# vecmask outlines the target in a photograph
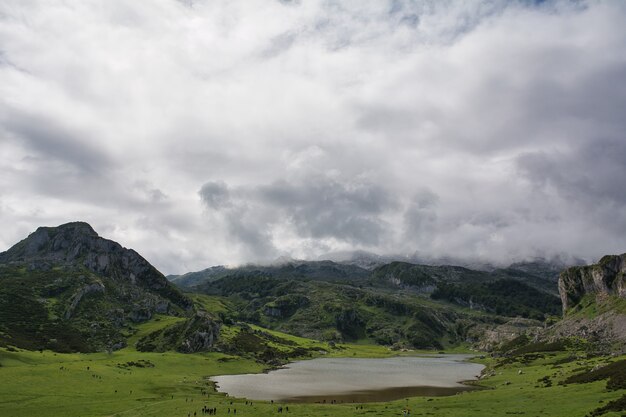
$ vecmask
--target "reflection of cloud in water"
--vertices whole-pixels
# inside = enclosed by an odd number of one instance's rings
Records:
[[[355,397],[354,401],[365,401],[370,397],[380,400],[380,396],[387,392],[388,398],[407,395],[429,395],[453,393],[465,387],[460,381],[473,379],[482,371],[483,365],[465,362],[467,355],[445,355],[440,356],[402,357],[381,359],[325,358],[296,362],[278,370],[265,374],[227,375],[210,378],[217,382],[220,392],[225,392],[232,396],[261,400],[276,400],[290,398],[317,397],[333,395],[338,396],[360,393]],[[415,389],[416,387],[429,388],[430,391]],[[454,390],[440,390],[436,388],[450,388]],[[410,392],[402,389],[413,388]]]

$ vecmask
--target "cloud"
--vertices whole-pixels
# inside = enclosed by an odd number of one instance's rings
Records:
[[[289,181],[283,180],[270,183],[231,187],[220,181],[209,181],[200,188],[199,194],[206,208],[223,219],[228,237],[247,249],[248,255],[256,260],[266,260],[270,257],[290,252],[293,248],[285,247],[283,240],[287,237],[290,242],[299,241],[301,246],[309,247],[313,243],[320,247],[328,248],[337,245],[368,247],[375,247],[390,235],[391,225],[386,222],[385,217],[389,211],[396,208],[392,197],[383,187],[366,181],[352,182],[327,176],[307,176],[301,179]]]
[[[166,272],[181,272],[216,264],[268,259],[285,254],[314,258],[327,251],[361,249],[382,253],[411,253],[504,262],[540,255],[566,254],[591,259],[626,248],[623,187],[626,91],[626,5],[608,0],[360,1],[211,1],[95,2],[29,2],[10,0],[0,3],[0,221],[2,250],[38,227],[79,219],[90,221],[99,232],[137,250]]]
[[[300,235],[313,238],[333,238],[353,243],[370,245],[378,243],[388,227],[380,217],[393,203],[392,198],[382,186],[366,182],[342,183],[331,178],[313,177],[302,183],[290,183],[286,181],[280,181],[258,188],[256,193],[264,203],[283,212],[295,226]]]
[[[229,191],[227,185],[223,182],[206,182],[202,187],[199,193],[205,205],[210,208],[215,209],[219,209],[229,204]]]

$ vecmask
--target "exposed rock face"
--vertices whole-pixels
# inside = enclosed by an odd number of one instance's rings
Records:
[[[596,264],[588,266],[569,268],[561,273],[559,279],[558,286],[563,308],[564,314],[578,303],[586,294],[591,294],[601,298],[613,295],[622,298],[626,298],[626,254],[620,255],[609,255],[605,256]]]

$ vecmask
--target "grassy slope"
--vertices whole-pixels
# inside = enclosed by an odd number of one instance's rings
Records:
[[[114,325],[115,319],[123,319],[118,313],[120,309],[132,310],[134,303],[140,303],[144,294],[148,294],[148,290],[142,290],[138,293],[131,291],[133,287],[110,278],[98,276],[84,268],[74,268],[54,267],[48,270],[29,271],[26,267],[0,264],[0,346],[16,346],[31,350],[48,349],[63,352],[87,352],[100,351],[116,342],[123,342],[135,333],[138,326],[128,319],[123,327]],[[73,311],[70,319],[64,318],[75,295],[82,287],[95,283],[104,284],[106,291],[84,295]],[[162,322],[151,320],[154,326],[158,327],[164,324],[173,324],[179,317],[161,316]],[[120,292],[128,292],[125,297],[120,296]],[[97,328],[98,332],[93,332],[93,325]]]
[[[262,402],[246,405],[244,400],[230,398],[214,392],[205,378],[210,375],[257,372],[263,367],[254,361],[216,353],[187,355],[176,353],[143,353],[127,348],[112,354],[57,354],[50,352],[10,352],[0,349],[0,415],[23,416],[186,416],[188,412],[200,411],[203,405],[218,407],[218,415],[227,415],[226,407],[238,408],[237,415],[254,417],[276,415],[276,406]],[[413,398],[396,402],[364,404],[363,410],[356,411],[352,405],[289,404],[290,414],[297,416],[323,417],[334,416],[399,416],[402,408],[408,406],[414,415],[452,416],[503,416],[515,414],[534,416],[582,416],[594,409],[621,396],[623,391],[606,391],[606,381],[562,386],[557,384],[569,375],[603,362],[602,358],[578,360],[554,366],[555,362],[566,357],[570,353],[546,353],[530,363],[515,362],[495,368],[492,376],[483,380],[481,384],[489,389],[449,397],[431,398]],[[341,349],[332,350],[332,356],[384,357],[394,353],[380,346],[356,345],[342,345]],[[326,344],[273,332],[276,336],[294,341],[305,348]],[[140,360],[149,361],[154,367],[121,367],[117,365]],[[552,380],[552,386],[544,387],[538,380],[546,376]],[[483,359],[487,365],[494,365],[493,359]],[[208,391],[208,396],[201,393],[203,389]],[[604,414],[611,417],[619,414]]]
[[[153,319],[147,322],[137,325],[133,328],[134,332],[127,338],[127,346],[126,350],[134,350],[135,345],[142,337],[159,330],[177,323],[185,321],[185,317],[178,317],[162,315],[156,315]]]
[[[593,319],[603,314],[612,312],[620,314],[626,315],[626,300],[615,296],[611,296],[599,299],[593,295],[588,294],[582,298],[580,302],[572,309],[568,311],[568,315],[573,318],[582,318]]]

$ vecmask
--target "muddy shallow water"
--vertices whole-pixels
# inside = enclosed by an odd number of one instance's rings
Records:
[[[412,357],[401,357],[378,359],[344,358],[322,358],[291,363],[285,367],[263,374],[226,375],[210,378],[217,383],[218,391],[227,393],[231,396],[257,400],[270,400],[290,402],[357,402],[388,401],[413,396],[435,396],[450,395],[473,388],[459,382],[475,379],[482,371],[483,365],[466,362],[470,355],[427,355]]]

